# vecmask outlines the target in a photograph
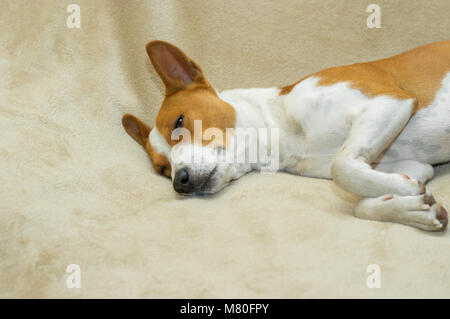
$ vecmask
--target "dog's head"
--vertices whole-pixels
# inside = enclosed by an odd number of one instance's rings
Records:
[[[172,179],[175,191],[185,194],[202,193],[215,193],[231,181],[243,174],[245,170],[242,166],[220,160],[230,143],[231,132],[236,122],[236,115],[233,107],[221,99],[206,79],[200,67],[178,48],[168,43],[161,41],[153,41],[148,44],[146,48],[152,64],[166,87],[165,97],[156,119],[156,126],[152,129],[133,115],[128,114],[124,115],[122,122],[126,132],[145,148],[151,159],[156,172]]]

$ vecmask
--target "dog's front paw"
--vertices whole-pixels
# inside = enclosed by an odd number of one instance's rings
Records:
[[[355,209],[355,215],[360,218],[383,221],[395,222],[404,224],[428,231],[442,231],[446,229],[448,222],[448,215],[443,206],[438,203],[430,193],[424,190],[424,194],[411,196],[401,196],[394,194],[389,194],[375,198],[368,198],[362,199]]]

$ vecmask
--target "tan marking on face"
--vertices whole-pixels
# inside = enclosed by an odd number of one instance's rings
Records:
[[[189,130],[191,135],[191,141],[194,137],[194,120],[202,120],[202,135],[209,128],[217,128],[223,133],[223,141],[214,141],[226,149],[226,128],[235,128],[236,118],[235,110],[227,103],[220,99],[212,88],[200,88],[196,87],[181,91],[166,97],[158,114],[156,121],[156,125],[159,131],[171,147],[180,141],[170,139],[174,128],[175,123],[180,116],[183,115],[183,127]],[[207,140],[202,140],[204,145],[208,144],[213,141]]]
[[[157,152],[151,145],[149,140],[147,140],[147,142],[145,146],[146,151],[149,155],[156,173],[160,174],[169,178],[171,178],[171,166],[169,161],[167,157],[163,154]]]
[[[308,77],[313,76],[320,78],[319,85],[331,85],[340,82],[350,82],[352,87],[360,90],[365,94],[369,96],[386,95],[402,99],[409,98],[414,98],[418,101],[414,112],[431,104],[434,99],[436,92],[440,89],[442,80],[450,69],[450,40],[434,43],[419,47],[395,56],[389,58],[366,63],[359,63],[351,65],[326,69],[308,76],[296,83],[292,85],[284,87],[280,90],[280,95],[288,94],[296,85]]]
[[[151,145],[149,139],[149,135],[151,131],[151,128],[134,115],[128,114],[124,114],[122,121],[123,125],[127,133],[137,142],[142,145],[150,157],[154,168],[157,173],[161,174],[170,178],[171,176],[171,166],[169,161],[165,155],[157,152]]]

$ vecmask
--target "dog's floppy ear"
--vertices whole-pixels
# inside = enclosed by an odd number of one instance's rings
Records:
[[[148,139],[151,128],[144,123],[136,117],[130,114],[125,114],[122,119],[122,123],[127,133],[135,140],[140,144],[145,147],[146,144]]]
[[[166,88],[166,95],[169,95],[181,90],[185,89],[190,85],[195,84],[208,86],[209,85],[203,74],[203,73],[199,66],[193,61],[183,52],[178,48],[169,43],[162,41],[152,41],[146,45],[147,52],[154,67],[164,83]]]

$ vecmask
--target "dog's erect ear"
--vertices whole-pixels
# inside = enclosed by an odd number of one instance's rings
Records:
[[[122,119],[122,123],[127,133],[140,144],[144,146],[146,145],[151,128],[134,116],[130,114],[125,114]]]
[[[193,61],[183,52],[178,48],[169,43],[162,41],[152,41],[146,45],[147,52],[154,67],[164,83],[166,88],[166,95],[172,94],[184,89],[193,84],[209,86],[199,66]]]

